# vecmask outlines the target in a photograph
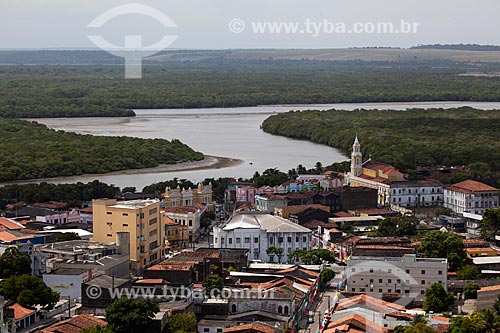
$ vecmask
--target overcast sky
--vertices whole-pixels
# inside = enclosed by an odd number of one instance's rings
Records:
[[[135,2],[155,7],[176,23],[177,28],[166,28],[154,19],[140,14],[130,14],[114,18],[100,28],[89,28],[88,24],[99,15],[114,7],[134,2],[118,0],[0,0],[0,48],[89,48],[94,46],[87,35],[99,35],[117,45],[123,45],[125,35],[142,35],[144,44],[154,43],[166,35],[178,35],[171,48],[213,49],[236,48],[335,48],[369,46],[387,46],[406,47],[419,44],[456,43],[500,44],[500,1],[495,0],[299,0],[152,0]],[[419,24],[417,32],[408,34],[346,34],[321,32],[316,36],[303,31],[305,20],[318,23],[326,21],[337,24],[344,23],[349,27],[356,22],[392,22],[399,27],[401,20]],[[252,32],[252,22],[300,22],[302,32],[273,34]],[[230,32],[229,23],[235,18],[244,22],[244,30],[239,33]]]

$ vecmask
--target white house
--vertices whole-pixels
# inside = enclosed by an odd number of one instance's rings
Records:
[[[489,208],[499,208],[499,194],[498,189],[480,182],[469,180],[465,181],[445,187],[444,194],[444,206],[451,209],[458,214],[466,212],[481,215]]]
[[[239,212],[234,215],[226,222],[214,227],[214,248],[243,248],[249,250],[249,259],[260,260],[266,262],[270,262],[271,258],[267,255],[266,251],[271,245],[283,250],[283,254],[280,262],[288,262],[288,255],[296,249],[310,250],[312,242],[312,231],[288,220],[262,212]],[[273,262],[277,259],[273,257]]]
[[[420,180],[416,181],[407,181],[395,182],[390,185],[390,189],[391,193],[390,198],[392,204],[404,207],[424,207],[428,206],[433,207],[443,205],[444,197],[444,185],[436,180]]]

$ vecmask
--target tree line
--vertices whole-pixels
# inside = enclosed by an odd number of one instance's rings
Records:
[[[476,177],[494,180],[500,178],[500,147],[499,138],[500,112],[496,110],[479,110],[468,107],[451,109],[409,109],[405,111],[389,110],[366,110],[360,109],[353,111],[338,110],[320,111],[295,111],[271,116],[263,122],[262,127],[265,132],[325,144],[339,149],[349,157],[352,149],[353,139],[357,133],[361,143],[362,151],[365,159],[371,156],[374,160],[391,164],[403,171],[414,172],[417,166],[428,166],[443,165],[450,166],[465,165],[470,167]]]
[[[170,141],[163,139],[144,139],[129,137],[111,137],[84,135],[68,132],[52,130],[43,125],[37,123],[19,120],[0,118],[0,181],[9,181],[27,179],[78,175],[86,173],[104,173],[121,170],[153,167],[163,164],[171,164],[179,162],[199,160],[204,158],[203,154],[192,149],[176,139]]]
[[[144,66],[142,80],[123,80],[123,66],[102,65],[98,66],[69,66],[26,66],[20,65],[0,66],[0,115],[4,117],[25,118],[47,117],[134,116],[132,109],[157,108],[189,108],[232,107],[279,104],[343,103],[421,101],[500,101],[500,79],[493,77],[475,77],[458,75],[467,72],[481,70],[498,70],[498,65],[488,64],[473,66],[464,63],[442,62],[437,63],[427,62],[420,63],[366,62],[355,61],[347,62],[271,60],[248,61],[214,60],[206,62],[189,62]]]

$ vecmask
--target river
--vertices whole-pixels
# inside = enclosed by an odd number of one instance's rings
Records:
[[[397,109],[402,110],[414,107],[426,108],[435,107],[452,108],[466,105],[482,109],[500,109],[500,103],[426,102],[428,103],[372,103],[309,105],[287,105],[229,108],[191,109],[136,110],[137,117],[123,118],[53,118],[33,119],[52,128],[85,134],[111,136],[129,136],[145,138],[153,138],[178,139],[204,154],[239,159],[243,162],[231,167],[168,172],[151,171],[137,174],[121,174],[89,175],[70,177],[61,177],[50,181],[56,183],[75,182],[79,181],[86,182],[97,179],[103,182],[121,187],[134,186],[139,190],[146,185],[176,177],[189,179],[196,182],[211,177],[237,177],[250,178],[254,172],[276,167],[285,172],[301,164],[309,168],[319,161],[325,165],[346,160],[348,158],[335,149],[322,145],[271,135],[263,132],[260,128],[261,123],[271,114],[296,110],[318,109],[325,110],[332,108],[350,110],[359,108],[370,109]]]

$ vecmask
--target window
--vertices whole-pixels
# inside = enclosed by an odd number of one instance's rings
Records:
[[[370,279],[370,283],[373,283],[374,281],[374,279]]]
[[[287,237],[287,240],[290,244],[292,241],[292,237]]]
[[[282,243],[283,241],[283,237],[278,237],[278,243]]]
[[[285,306],[284,309],[284,314],[288,314],[289,308],[288,310],[288,306]]]
[[[421,274],[424,275],[426,274],[426,271],[425,270],[421,270]]]
[[[306,242],[307,241],[307,237],[305,236],[303,236],[303,242]]]
[[[373,268],[370,268],[369,272],[372,273],[374,272]]]
[[[240,244],[241,242],[241,238],[237,237],[236,240],[236,244]]]
[[[217,333],[222,333],[223,331],[223,329],[221,328],[217,328]]]
[[[270,243],[273,244],[274,242],[274,237],[270,237]]]
[[[112,212],[107,212],[107,215],[112,215]]]
[[[149,211],[149,215],[153,215],[157,213],[157,208],[153,208],[155,209],[150,209]]]
[[[140,213],[140,217],[141,219],[144,218],[144,213]]]
[[[152,225],[157,223],[157,218],[154,218],[149,221],[149,225]]]
[[[237,308],[235,304],[233,304],[231,308],[231,310],[234,314],[237,310]]]
[[[299,237],[297,235],[296,239],[296,242],[299,242]]]
[[[388,279],[387,283],[392,283],[392,279]]]
[[[208,328],[204,328],[204,330],[202,330],[206,333],[209,333],[210,331],[210,329]]]
[[[228,240],[229,244],[232,244],[232,238],[229,238]]]
[[[122,216],[128,216],[128,213],[123,213]]]
[[[408,268],[406,271],[407,274],[410,274],[410,270]]]
[[[145,253],[145,247],[146,246],[142,245],[140,247],[140,253]]]
[[[425,280],[421,280],[421,284],[424,285],[426,284],[426,281]]]
[[[157,235],[157,230],[155,229],[149,232],[149,236],[152,237],[156,235]]]
[[[250,244],[250,237],[245,237],[244,240],[244,242],[248,244],[249,242]]]
[[[352,268],[352,272],[355,272],[355,268]]]
[[[380,294],[381,293],[383,292],[383,289],[380,289],[378,290]]]
[[[128,224],[122,224],[123,227],[128,227]]]
[[[107,234],[107,237],[112,237],[112,234]]]
[[[442,275],[442,270],[439,270],[438,273],[438,275]]]
[[[259,243],[259,238],[257,237],[254,238],[254,243]]]
[[[379,279],[378,281],[379,283],[383,283],[383,279]]]
[[[388,269],[388,273],[391,274],[392,273],[392,269]]]

